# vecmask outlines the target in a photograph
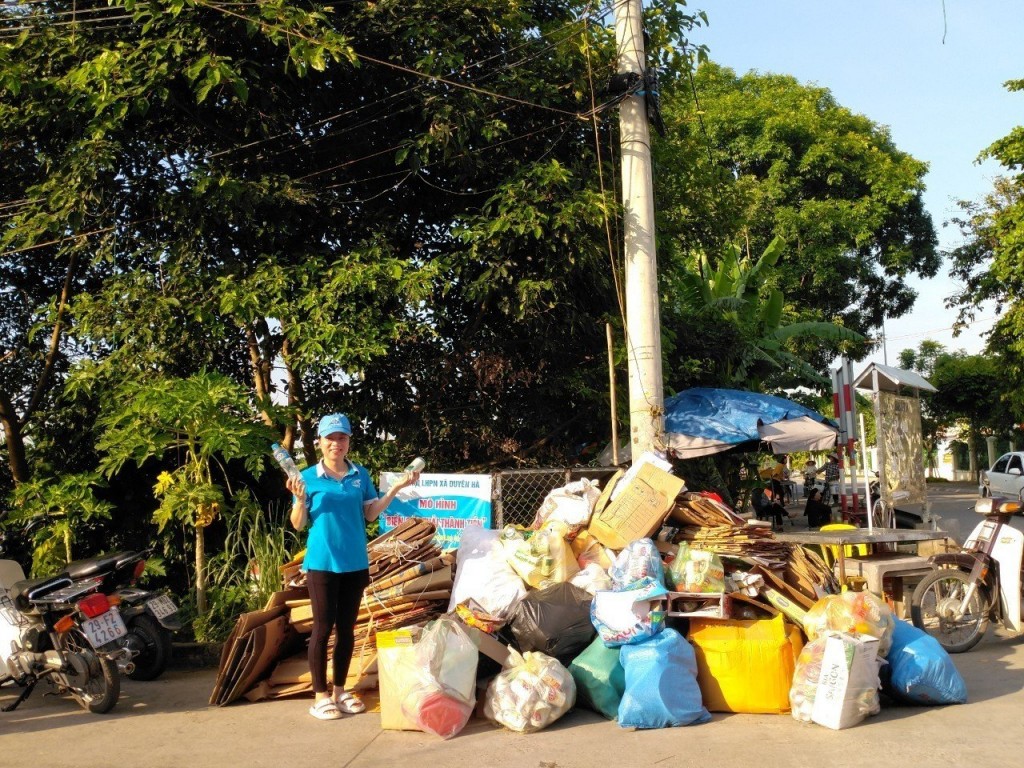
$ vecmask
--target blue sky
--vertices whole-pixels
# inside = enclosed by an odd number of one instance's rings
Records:
[[[829,88],[840,104],[889,128],[897,147],[930,164],[924,203],[934,220],[942,249],[954,248],[962,240],[955,226],[942,226],[956,212],[955,200],[982,198],[1001,169],[996,163],[975,164],[982,149],[1024,122],[1024,93],[1009,93],[1003,86],[1004,81],[1024,78],[1024,2],[1016,0],[932,0],[688,0],[689,9],[707,11],[709,27],[693,31],[691,41],[708,45],[712,59],[741,73],[752,70],[790,74],[799,80]],[[943,299],[956,289],[944,269],[932,281],[911,281],[920,294],[912,314],[886,324],[889,363],[894,363],[899,351],[931,338],[953,349],[980,352],[984,343],[978,334],[989,327],[995,310],[981,312],[977,323],[954,340],[950,328],[956,313],[943,307]],[[881,349],[873,359],[882,362]]]

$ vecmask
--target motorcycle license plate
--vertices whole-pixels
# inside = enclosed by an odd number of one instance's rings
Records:
[[[165,595],[161,595],[147,601],[146,606],[153,614],[157,619],[162,619],[177,612],[178,608],[171,598]]]
[[[117,640],[128,632],[118,611],[113,608],[107,612],[97,617],[85,620],[82,624],[82,628],[91,644],[95,648],[101,647]]]

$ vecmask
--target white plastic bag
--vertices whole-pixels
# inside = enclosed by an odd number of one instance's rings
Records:
[[[649,538],[643,538],[629,543],[618,555],[608,572],[615,590],[622,591],[637,589],[655,583],[663,587],[665,582],[661,557],[654,541]]]
[[[807,722],[814,722],[836,730],[856,725],[869,715],[877,714],[880,710],[878,693],[879,679],[877,662],[878,638],[829,631],[805,645],[798,659],[790,692],[791,711],[794,718]]]
[[[571,584],[585,590],[593,595],[600,591],[610,591],[612,588],[612,582],[607,572],[596,563],[591,562],[570,579]]]
[[[427,625],[415,646],[415,661],[418,672],[416,681],[409,689],[402,702],[402,714],[424,731],[448,739],[462,730],[472,713],[475,702],[475,689],[476,673],[479,651],[466,632],[456,621],[443,617]]]
[[[448,612],[454,611],[457,605],[471,599],[476,601],[487,613],[502,619],[508,618],[517,603],[527,592],[526,586],[507,561],[500,540],[499,532],[475,526],[464,528],[461,537],[456,562],[457,567]]]
[[[546,496],[536,514],[532,528],[538,530],[551,520],[562,522],[567,526],[569,537],[573,536],[588,523],[595,504],[600,495],[600,490],[596,484],[585,478],[553,490]]]
[[[485,695],[484,716],[512,730],[524,733],[537,731],[555,722],[574,706],[576,697],[575,682],[567,669],[555,659],[540,652],[528,652],[521,655],[513,649],[504,670],[492,680]]]

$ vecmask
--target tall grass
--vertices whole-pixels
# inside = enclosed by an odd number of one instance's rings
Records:
[[[288,521],[289,505],[282,503],[273,503],[264,511],[246,490],[235,495],[233,509],[224,517],[227,528],[223,551],[211,558],[208,564],[208,579],[210,595],[210,609],[207,616],[195,618],[194,627],[196,640],[209,642],[225,640],[241,613],[261,609],[273,593],[281,588],[280,566],[291,559],[292,555],[301,545],[300,538],[291,529]]]

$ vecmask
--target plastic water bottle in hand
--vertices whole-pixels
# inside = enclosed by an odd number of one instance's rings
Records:
[[[414,473],[422,471],[425,467],[425,460],[421,457],[417,457],[404,469],[403,479],[411,477]]]
[[[272,446],[273,455],[290,480],[301,481],[301,473],[287,450],[275,442]]]

